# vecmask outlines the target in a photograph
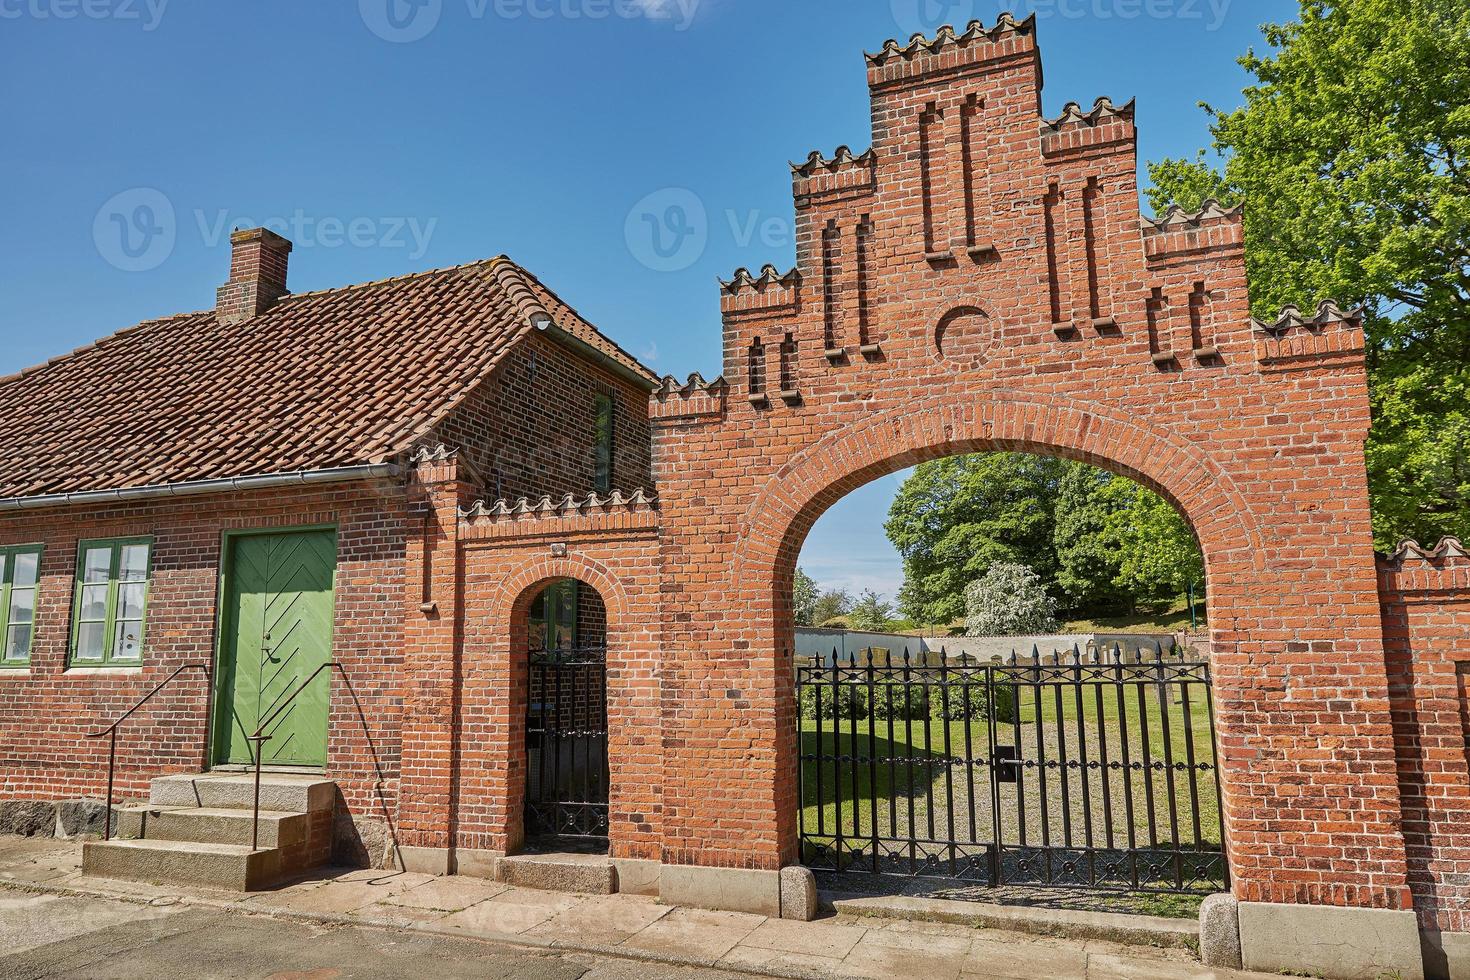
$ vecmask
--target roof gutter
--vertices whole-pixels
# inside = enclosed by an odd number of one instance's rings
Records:
[[[653,392],[658,383],[559,326],[548,316],[532,318],[533,325],[540,331],[569,347],[601,367],[629,381],[647,392]]]
[[[188,497],[209,494],[304,486],[327,485],[393,477],[401,473],[401,467],[393,462],[225,478],[105,490],[76,492],[22,497],[0,498],[0,511],[19,511],[71,506],[114,503]]]

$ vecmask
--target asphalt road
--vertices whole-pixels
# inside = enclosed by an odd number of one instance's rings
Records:
[[[670,967],[579,953],[526,950],[434,935],[347,926],[326,926],[176,905],[154,907],[94,898],[79,898],[0,891],[0,979],[17,980],[64,977],[115,980],[138,978],[246,978],[250,980],[320,980],[394,978],[516,978],[520,980],[732,980],[736,975],[714,970]]]

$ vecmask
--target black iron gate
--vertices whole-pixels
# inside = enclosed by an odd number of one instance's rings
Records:
[[[528,838],[566,838],[605,843],[608,832],[608,779],[605,648],[532,652],[529,664],[525,827]]]
[[[1229,887],[1223,849],[1209,664],[1176,659],[1155,648],[1144,657],[1119,650],[1023,658],[983,664],[931,653],[915,656],[874,650],[846,659],[799,663],[801,838],[804,863],[817,870],[944,878],[982,884],[1191,893],[1212,893]]]

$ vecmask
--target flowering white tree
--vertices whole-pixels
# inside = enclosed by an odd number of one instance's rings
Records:
[[[1059,628],[1056,616],[1057,601],[1050,596],[1037,573],[1024,565],[1008,562],[996,562],[982,578],[970,584],[966,589],[967,633],[971,636],[1008,636],[1055,633]]]

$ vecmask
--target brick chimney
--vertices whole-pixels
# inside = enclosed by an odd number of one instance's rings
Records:
[[[293,245],[290,241],[265,228],[236,230],[231,236],[232,253],[229,280],[217,290],[217,317],[222,323],[235,324],[247,321],[270,308],[286,292],[288,257]]]

